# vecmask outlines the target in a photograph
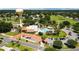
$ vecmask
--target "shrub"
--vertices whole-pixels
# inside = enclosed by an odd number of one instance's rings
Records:
[[[77,33],[79,33],[79,22],[73,25],[73,31]]]
[[[62,45],[62,41],[58,40],[55,40],[53,43],[53,47],[59,49],[61,49],[63,44]]]
[[[70,39],[72,40],[68,40],[66,44],[69,48],[75,48],[77,44],[77,41]]]
[[[66,26],[61,23],[59,25],[60,30],[61,29],[65,27]]]
[[[41,32],[38,33],[40,36],[44,34]]]
[[[0,45],[2,42],[2,40],[0,40]]]
[[[28,42],[28,40],[25,41]]]
[[[70,26],[70,22],[68,21],[63,21],[63,25],[68,26]]]
[[[20,45],[21,44],[17,44],[16,47],[19,47]]]

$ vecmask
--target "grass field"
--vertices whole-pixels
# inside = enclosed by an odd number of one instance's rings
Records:
[[[0,35],[0,39],[3,38],[5,37],[2,35]]]
[[[6,35],[14,36],[15,35],[20,34],[17,32],[7,32]]]
[[[14,43],[14,46],[11,42],[5,45],[8,47],[11,47],[15,49],[17,49],[21,51],[33,51],[34,49],[30,47],[26,46],[21,46],[23,45],[18,46],[18,43]]]
[[[0,48],[0,51],[4,51],[4,49]]]
[[[17,39],[21,41],[23,42],[26,42],[26,39],[22,38]]]
[[[25,46],[22,46],[18,47],[19,50],[24,51],[32,51],[34,50],[30,47]]]
[[[51,16],[50,17],[51,20],[55,20],[56,22],[60,23],[64,21],[69,21],[71,24],[72,25],[76,23],[77,21],[73,19],[64,17],[62,16],[56,15],[58,16],[53,15]]]
[[[43,36],[47,38],[62,38],[66,36],[67,34],[63,31],[62,31],[58,34],[60,35],[48,35],[44,34]]]

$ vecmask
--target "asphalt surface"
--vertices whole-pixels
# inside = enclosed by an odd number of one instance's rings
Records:
[[[79,48],[76,48],[72,49],[62,49],[58,51],[79,51]]]
[[[41,51],[44,49],[42,48],[38,45],[33,44],[28,42],[23,42],[19,41],[20,44],[24,46],[28,46],[34,48],[32,49],[38,50],[39,49]],[[12,39],[12,38],[5,37],[3,40],[4,43],[8,43],[12,41],[12,40],[15,41],[17,41]]]

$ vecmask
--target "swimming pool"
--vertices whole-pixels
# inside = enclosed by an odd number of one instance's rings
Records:
[[[38,32],[46,33],[47,31],[51,31],[49,29],[45,28],[41,28],[41,30],[40,28]]]

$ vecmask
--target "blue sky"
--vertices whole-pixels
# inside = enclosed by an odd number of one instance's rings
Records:
[[[78,8],[23,8],[21,9],[30,10],[79,10]],[[22,8],[0,8],[0,10],[11,10],[20,9]]]

